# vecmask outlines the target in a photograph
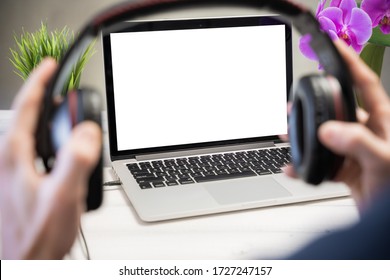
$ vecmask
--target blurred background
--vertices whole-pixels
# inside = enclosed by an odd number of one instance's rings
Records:
[[[0,110],[6,110],[10,108],[12,100],[23,82],[21,78],[14,73],[14,69],[9,60],[10,54],[10,48],[15,48],[14,34],[18,35],[22,33],[23,29],[27,32],[35,32],[40,26],[42,21],[47,23],[49,31],[60,30],[66,25],[77,34],[83,24],[99,11],[106,7],[123,1],[121,0],[96,0],[92,1],[82,0],[5,0],[0,0],[0,7]],[[92,86],[98,90],[101,94],[105,94],[102,53],[100,40],[97,41],[96,48],[96,52],[87,65],[82,77],[82,84]],[[152,18],[181,18],[209,16],[226,16],[247,15],[254,14],[254,10],[244,9],[203,9],[179,12],[173,12],[157,15]],[[301,55],[296,45],[298,39],[298,35],[294,33],[294,79],[306,73],[317,71],[317,64],[308,60]],[[382,80],[388,92],[390,92],[390,79],[385,78],[390,76],[390,50],[386,50],[382,73]],[[296,0],[315,10],[319,0]]]

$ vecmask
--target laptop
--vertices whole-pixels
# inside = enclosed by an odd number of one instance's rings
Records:
[[[317,187],[307,185],[301,181],[288,178],[282,172],[280,168],[289,162],[290,153],[288,143],[281,142],[278,135],[287,134],[287,97],[292,81],[292,39],[290,26],[276,17],[249,16],[241,17],[126,22],[120,32],[106,32],[103,36],[103,47],[107,102],[110,155],[113,169],[121,181],[124,191],[140,218],[148,222],[180,218],[344,196],[350,194],[344,185],[327,183]]]

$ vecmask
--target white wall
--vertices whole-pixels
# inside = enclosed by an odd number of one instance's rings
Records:
[[[76,32],[79,30],[84,22],[97,12],[105,7],[121,1],[115,0],[96,0],[92,1],[82,0],[1,0],[0,5],[0,110],[10,108],[13,97],[21,85],[23,81],[13,72],[13,68],[8,59],[10,55],[9,48],[15,46],[13,38],[14,33],[19,34],[23,28],[27,31],[31,32],[38,29],[42,20],[47,22],[49,29],[62,29],[65,25]],[[103,67],[100,41],[97,45],[97,52],[88,65],[83,77],[83,84],[92,85],[104,95],[104,86]],[[169,13],[157,16],[160,18],[167,18],[201,16],[242,15],[254,13],[253,11],[244,9],[237,10],[225,9],[219,9],[217,10],[200,10],[188,12],[174,13]],[[298,77],[307,72],[317,71],[315,64],[302,57],[295,47],[294,52],[294,76]],[[390,59],[390,51],[387,50],[382,77],[388,77],[390,73],[390,66],[386,65]],[[315,11],[318,1],[316,0],[298,0],[309,6]],[[390,92],[390,79],[384,79],[385,86]],[[298,37],[295,35],[295,43]]]

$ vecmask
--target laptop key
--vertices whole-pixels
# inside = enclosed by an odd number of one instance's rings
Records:
[[[257,176],[255,172],[251,171],[246,171],[239,173],[225,174],[213,175],[209,175],[201,177],[194,177],[194,180],[199,183],[201,182],[205,182],[222,180],[239,178],[255,176]]]
[[[160,182],[162,181],[158,182],[155,182],[151,184],[156,188],[164,187],[167,186],[163,183],[165,182]]]
[[[143,183],[151,183],[164,181],[160,178],[156,177],[148,177],[146,178],[136,179],[136,180],[138,184]]]
[[[147,182],[143,183],[140,183],[139,185],[141,189],[150,189],[153,187],[149,184],[151,183],[145,183]]]
[[[166,183],[167,186],[172,186],[179,185],[179,183],[175,180],[170,180],[166,181]]]
[[[192,180],[194,179],[188,178],[182,178],[184,179],[180,179],[178,180],[180,184],[183,184],[181,185],[196,183]]]
[[[273,173],[275,174],[282,173],[282,170],[280,168],[276,168],[274,169],[270,169],[272,172]]]
[[[193,177],[197,177],[202,176],[202,173],[198,172],[192,172],[189,174]]]
[[[142,176],[144,177],[153,176],[153,173],[151,173],[148,171],[135,171],[131,172],[134,178],[141,178]]]
[[[270,175],[273,173],[271,171],[267,170],[256,170],[256,173],[261,176],[262,175]]]
[[[140,170],[140,166],[139,168],[138,164],[127,164],[128,169],[131,171],[136,170]]]
[[[151,173],[138,173],[140,174],[135,174],[132,176],[136,179],[142,179],[155,178],[155,176]]]
[[[228,173],[225,169],[221,169],[223,170],[219,170],[215,171],[217,175],[229,174]]]

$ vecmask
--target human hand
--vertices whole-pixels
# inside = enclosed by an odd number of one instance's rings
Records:
[[[2,251],[2,258],[11,259],[60,259],[69,251],[76,237],[81,215],[85,208],[85,200],[89,175],[98,160],[101,147],[101,132],[97,125],[91,122],[86,122],[76,126],[66,146],[58,153],[55,167],[50,174],[42,174],[36,169],[35,160],[35,134],[41,103],[43,99],[45,88],[56,67],[56,63],[51,59],[45,59],[41,64],[31,75],[18,94],[13,106],[15,114],[8,131],[0,141],[0,200]]]
[[[322,144],[337,154],[344,156],[345,160],[334,181],[344,182],[350,187],[352,195],[361,211],[371,203],[373,197],[390,181],[390,101],[377,75],[367,66],[359,58],[355,53],[349,50],[343,42],[335,42],[340,53],[350,69],[353,81],[362,101],[367,110],[367,113],[361,109],[357,110],[358,123],[348,123],[336,121],[328,121],[321,126],[318,132],[318,136]],[[289,176],[296,176],[291,166],[284,170]]]

